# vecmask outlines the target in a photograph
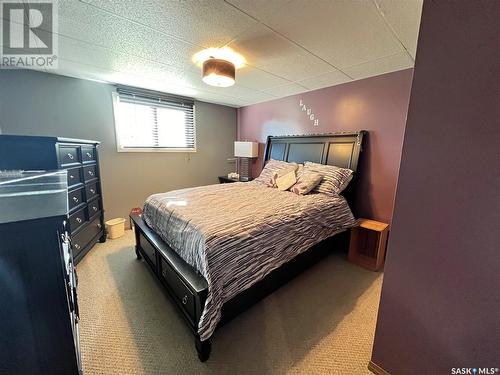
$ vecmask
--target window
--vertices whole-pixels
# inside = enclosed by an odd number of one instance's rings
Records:
[[[194,116],[194,104],[193,100],[150,91],[119,86],[113,95],[117,146],[118,152],[151,151],[179,151],[192,152],[196,151]]]

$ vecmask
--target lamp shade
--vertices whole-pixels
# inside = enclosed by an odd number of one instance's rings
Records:
[[[240,157],[253,158],[258,156],[258,143],[256,142],[244,141],[238,141],[234,142],[234,156],[236,157]]]
[[[213,86],[224,87],[228,87],[234,85],[235,81],[235,68],[234,64],[230,62],[225,60],[212,58],[212,59],[207,60],[203,63],[202,72],[203,77],[202,80],[209,85]]]

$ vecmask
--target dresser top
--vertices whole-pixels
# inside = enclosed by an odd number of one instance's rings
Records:
[[[16,135],[0,134],[0,139],[5,139],[20,140],[27,139],[36,140],[44,142],[74,143],[99,144],[101,142],[93,140],[89,140],[70,138],[59,137],[47,136],[36,136],[20,135]]]

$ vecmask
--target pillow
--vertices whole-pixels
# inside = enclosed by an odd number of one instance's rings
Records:
[[[276,173],[281,170],[286,169],[291,169],[296,170],[298,166],[296,163],[291,163],[270,159],[266,164],[260,175],[253,181],[269,186],[274,175]]]
[[[290,191],[296,194],[301,195],[306,195],[311,191],[320,183],[323,178],[322,174],[311,171],[304,171],[298,178],[296,183],[291,187]]]
[[[286,191],[287,190],[295,184],[297,180],[295,175],[295,171],[293,170],[276,179],[276,183],[278,190],[282,191]]]
[[[274,188],[277,187],[277,180],[281,177],[293,171],[295,176],[295,170],[292,165],[291,167],[288,167],[281,169],[274,173],[267,185]]]
[[[304,171],[312,171],[321,174],[323,177],[322,181],[314,188],[314,191],[328,195],[333,195],[340,194],[347,186],[353,177],[353,171],[345,168],[341,168],[334,166],[319,164],[311,162],[306,162],[305,164]]]
[[[300,177],[304,170],[304,164],[300,163],[302,164],[298,164],[298,169],[297,167],[296,173],[297,179],[300,178]]]

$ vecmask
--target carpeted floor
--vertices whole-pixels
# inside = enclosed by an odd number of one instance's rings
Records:
[[[84,375],[105,374],[133,375],[139,374],[370,374],[367,367],[371,352],[382,279],[382,275],[368,271],[347,262],[344,254],[333,254],[239,316],[216,332],[212,339],[212,355],[206,363],[199,363],[192,335],[143,263],[136,260],[133,248],[133,232],[127,231],[124,237],[96,245],[78,266],[81,343]]]

